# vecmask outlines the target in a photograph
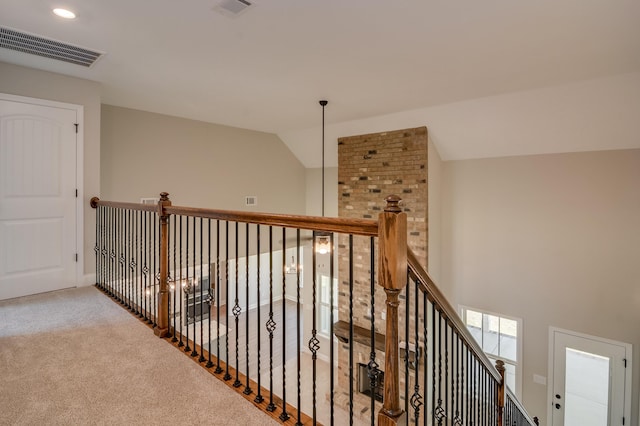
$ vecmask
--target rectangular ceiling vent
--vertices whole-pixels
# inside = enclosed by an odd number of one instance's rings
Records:
[[[236,17],[240,15],[250,8],[253,4],[246,0],[224,0],[214,7],[215,10],[224,15],[230,17]]]
[[[91,67],[95,62],[99,58],[105,53],[103,52],[94,51],[44,37],[20,31],[5,27],[0,27],[0,47],[26,53],[62,61],[87,67]]]

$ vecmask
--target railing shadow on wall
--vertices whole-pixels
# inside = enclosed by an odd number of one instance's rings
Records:
[[[172,206],[167,193],[161,193],[158,205],[102,201],[95,197],[90,202],[97,212],[96,241],[96,286],[151,326],[155,334],[174,345],[257,406],[285,424],[346,424],[503,425],[516,426],[537,424],[504,384],[504,366],[493,366],[407,245],[407,216],[399,209],[400,197],[390,195],[378,220],[329,218],[240,212]],[[354,318],[354,303],[366,304],[369,316]],[[364,264],[368,277],[353,276],[353,263]],[[329,238],[330,251],[315,251],[317,241]],[[354,252],[354,240],[365,241],[366,253]],[[347,260],[336,272],[336,257]],[[354,293],[354,286],[367,289],[364,295]],[[384,329],[375,323],[384,319]]]

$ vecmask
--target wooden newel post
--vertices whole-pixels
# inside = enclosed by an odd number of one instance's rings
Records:
[[[399,205],[401,199],[396,195],[391,195],[386,198],[387,205],[383,213],[379,214],[379,255],[378,284],[382,286],[386,294],[386,318],[384,396],[383,406],[378,414],[378,425],[406,425],[406,413],[400,408],[399,359],[399,325],[398,316],[399,294],[406,284],[407,274],[407,219],[406,214],[401,212]]]
[[[160,337],[166,337],[169,333],[169,285],[168,281],[169,267],[169,261],[168,256],[169,252],[168,245],[168,228],[169,216],[166,212],[165,208],[172,205],[168,197],[168,193],[162,191],[158,205],[158,213],[160,220],[160,273],[159,288],[157,304],[158,310],[156,324],[154,328],[154,334]]]
[[[497,396],[497,426],[503,426],[504,424],[503,416],[505,404],[505,371],[504,362],[500,360],[496,360],[496,368],[499,373],[501,377],[501,383],[499,384]]]

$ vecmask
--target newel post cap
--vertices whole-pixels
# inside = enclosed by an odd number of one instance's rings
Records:
[[[99,200],[101,200],[97,197],[92,197],[90,201],[90,206],[95,209],[96,208],[97,208]]]
[[[399,207],[399,203],[403,200],[397,195],[393,194],[385,198],[386,203],[387,203],[385,208],[384,211],[386,212],[395,213],[399,213],[403,210]]]

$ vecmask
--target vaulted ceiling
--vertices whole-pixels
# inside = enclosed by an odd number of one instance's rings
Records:
[[[279,134],[307,167],[317,165],[315,150],[318,142],[306,140],[318,127],[320,114],[319,99],[329,98],[327,125],[350,128],[346,123],[410,111],[433,111],[436,115],[454,106],[439,135],[432,133],[447,159],[500,155],[500,151],[483,151],[477,143],[468,155],[446,147],[446,135],[465,125],[464,112],[471,104],[486,112],[482,99],[504,99],[514,93],[531,93],[551,87],[563,87],[630,74],[634,98],[640,83],[640,3],[636,0],[543,0],[529,1],[495,0],[474,1],[424,0],[251,0],[253,5],[234,18],[215,11],[221,0],[132,0],[0,0],[0,25],[107,52],[93,67],[87,68],[0,48],[0,60],[102,82],[102,103],[151,111]],[[76,11],[77,19],[66,21],[51,14],[52,7],[65,7]],[[574,150],[570,147],[558,147],[558,151]],[[451,119],[459,112],[460,121]]]

